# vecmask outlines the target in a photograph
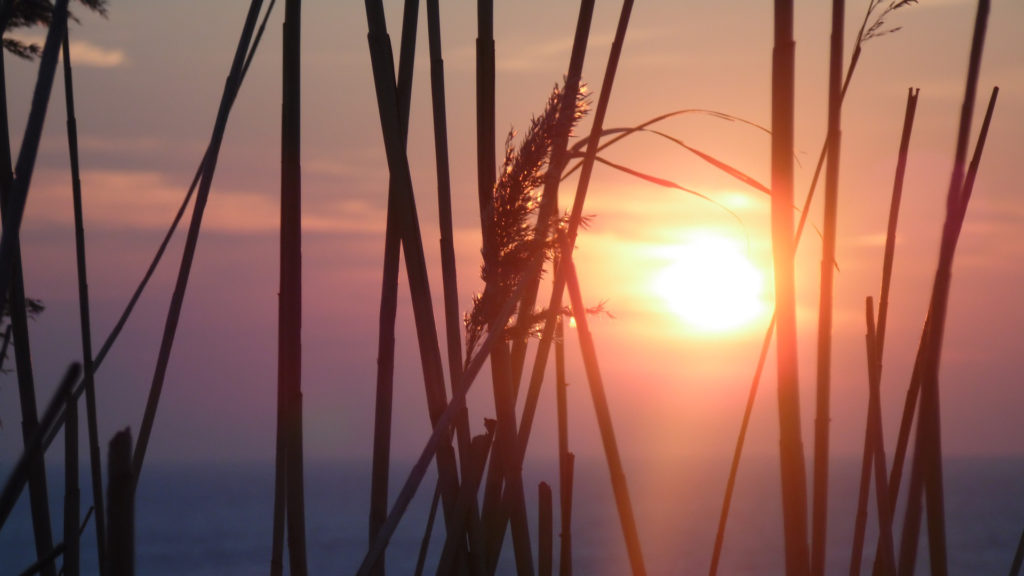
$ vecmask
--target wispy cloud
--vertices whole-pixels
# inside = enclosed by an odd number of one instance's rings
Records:
[[[95,170],[82,174],[85,217],[89,226],[128,229],[164,229],[169,225],[187,190],[187,182],[171,182],[161,173],[150,171],[117,171]],[[204,216],[203,230],[227,234],[252,234],[275,233],[280,225],[279,201],[275,191],[250,191],[215,185]],[[351,200],[316,202],[316,195],[311,195],[303,216],[303,230],[329,234],[376,234],[384,232],[386,216],[382,210],[367,203]],[[73,218],[70,197],[70,186],[66,172],[43,170],[33,182],[33,191],[26,220],[27,225],[38,223],[61,226],[70,224]]]
[[[103,47],[88,41],[72,40],[70,45],[71,61],[74,66],[101,68],[114,68],[124,65],[127,61],[124,51],[120,49]],[[46,39],[41,36],[23,36],[13,35],[16,39],[28,44],[43,45]]]

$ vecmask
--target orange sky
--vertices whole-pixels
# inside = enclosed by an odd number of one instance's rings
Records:
[[[607,152],[613,160],[701,191],[737,212],[743,227],[714,205],[598,167],[585,211],[597,217],[578,242],[577,261],[587,300],[606,300],[615,318],[594,320],[594,331],[623,453],[638,457],[725,453],[732,448],[765,326],[763,320],[731,335],[703,336],[684,329],[652,287],[665,253],[695,230],[713,229],[746,242],[755,265],[770,270],[767,199],[654,136],[638,136]],[[960,0],[924,0],[889,17],[902,31],[867,43],[844,108],[832,422],[836,452],[853,455],[861,449],[866,400],[863,298],[878,291],[884,230],[907,87],[922,88],[901,216],[883,389],[886,431],[895,430],[934,271],[974,12],[973,3]],[[108,21],[85,14],[72,31],[95,341],[105,338],[167,227],[205,146],[245,10],[242,2],[113,2]],[[314,458],[364,457],[369,451],[387,173],[367,54],[364,17],[360,3],[304,2],[303,41],[304,379],[307,453]],[[230,120],[149,454],[154,458],[269,458],[273,451],[276,331],[280,14],[275,15]],[[1018,298],[1024,291],[1024,208],[1015,174],[1024,141],[1024,3],[995,0],[978,95],[1000,85],[1000,98],[957,258],[942,371],[944,448],[954,454],[1024,454],[1024,439],[1013,428],[1024,401],[1024,316]],[[637,3],[605,124],[625,127],[677,108],[706,108],[769,124],[771,6],[750,0],[686,3],[665,1]],[[23,229],[27,292],[49,306],[30,327],[41,398],[46,398],[66,364],[79,356],[72,223],[61,81],[57,82]],[[496,6],[498,131],[525,127],[567,67],[576,7],[533,1]],[[475,12],[461,3],[442,7],[460,294],[464,310],[481,287],[473,125]],[[181,246],[178,239],[99,375],[102,436],[139,424]],[[797,2],[797,192],[804,195],[825,132],[828,12],[825,2]],[[425,33],[420,33],[409,148],[435,302],[441,300]],[[768,182],[769,138],[763,131],[705,116],[689,115],[666,122],[663,130]],[[406,290],[400,293],[396,451],[417,454],[428,426]],[[813,358],[820,242],[809,232],[802,245],[798,269],[805,444],[810,447]],[[600,450],[575,339],[569,337],[573,441],[581,454]],[[603,2],[596,11],[583,79],[598,88],[619,7]],[[773,366],[769,362],[750,437],[750,451],[768,454],[777,450]],[[13,141],[19,143],[35,68],[7,57]],[[0,388],[0,444],[8,454],[20,441],[13,375]],[[553,394],[547,388],[533,445],[543,455],[553,450]],[[494,414],[482,381],[471,399],[475,419]],[[866,3],[848,2],[847,56]],[[397,43],[400,3],[389,2],[389,26]]]

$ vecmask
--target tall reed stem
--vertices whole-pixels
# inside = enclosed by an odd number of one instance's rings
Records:
[[[90,310],[87,277],[83,209],[78,152],[78,144],[69,42],[69,34],[66,33],[62,48],[67,117],[67,129],[72,180],[73,204],[75,223],[76,255],[83,362],[83,381],[85,387],[87,422],[93,503],[95,510],[95,528],[100,575],[104,575],[106,537],[105,524],[105,511],[103,497],[102,464],[98,432],[98,420],[95,390],[93,353],[92,348]],[[68,403],[69,408],[74,404]]]
[[[130,430],[126,428],[115,434],[109,445],[108,454],[108,525],[109,529],[108,572],[111,576],[135,576],[135,494],[137,481],[133,476],[132,443]]]
[[[66,403],[67,424],[64,429],[65,437],[65,486],[63,540],[64,550],[63,572],[65,576],[78,576],[80,565],[80,542],[78,529],[80,505],[78,443],[78,427],[77,406],[69,394]]]
[[[38,427],[38,418],[28,328],[20,245],[14,247],[13,274],[11,280],[9,308],[11,321],[8,330],[14,345],[15,358],[22,423],[23,444],[27,444]],[[29,485],[33,529],[37,558],[46,558],[53,549],[52,534],[50,525],[48,496],[46,488],[45,462],[41,459],[32,463]],[[0,95],[3,99],[0,132],[0,164],[0,214],[6,223],[10,193],[13,183],[13,178],[6,97],[6,77],[0,53]],[[52,561],[42,563],[40,571],[45,575],[55,575],[55,569]]]
[[[370,495],[370,542],[374,539],[387,514],[387,504],[390,470],[390,459],[395,351],[395,327],[397,307],[401,241],[399,227],[397,184],[392,180],[389,184],[379,325],[371,490]],[[407,0],[405,4],[400,51],[397,87],[404,141],[407,135],[415,42],[416,21],[418,14],[418,0]],[[385,572],[385,563],[383,559],[375,569],[375,576],[383,576]]]
[[[823,576],[825,568],[826,554],[829,470],[830,416],[832,325],[836,247],[839,172],[840,163],[843,49],[844,38],[845,0],[833,0],[828,93],[827,163],[826,168],[824,220],[817,350],[816,422],[814,445],[814,471],[810,569],[813,576]]]
[[[806,576],[809,572],[806,481],[801,429],[798,375],[793,236],[793,163],[794,91],[795,45],[793,39],[793,0],[775,0],[775,34],[772,81],[772,231],[777,320],[776,324],[781,467],[786,576]]]
[[[381,0],[366,0],[366,9],[369,32],[368,38],[380,119],[391,178],[397,181],[401,206],[401,234],[411,295],[430,418],[435,427],[449,406],[446,397],[442,362],[438,343],[421,236],[417,216],[408,161],[404,147],[395,82],[395,68]],[[461,533],[463,523],[456,513],[459,479],[448,429],[444,428],[446,439],[436,452],[446,522],[449,534]],[[383,532],[373,542],[385,540]],[[369,556],[379,557],[370,551]]]
[[[240,85],[242,68],[245,60],[246,50],[250,43],[263,0],[252,0],[227,80],[211,138],[203,175],[200,182],[180,266],[165,325],[156,367],[136,446],[133,452],[133,481],[138,483],[169,362],[171,352],[198,240],[202,219],[209,196],[217,160],[232,103]]]
[[[601,437],[609,469],[614,494],[632,571],[635,576],[644,576],[646,572],[640,541],[630,500],[626,478],[612,424],[610,409],[599,368],[596,348],[590,332],[576,271],[567,245],[563,244],[561,263],[564,267],[569,295],[575,320],[587,377],[595,407]]]

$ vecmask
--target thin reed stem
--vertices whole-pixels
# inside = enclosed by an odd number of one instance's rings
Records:
[[[772,75],[772,235],[775,277],[778,386],[783,515],[786,576],[806,576],[809,572],[806,481],[801,429],[798,375],[792,205],[793,189],[794,88],[795,46],[793,39],[793,0],[775,0],[775,34]]]
[[[830,56],[828,91],[827,155],[824,216],[817,346],[816,412],[814,441],[812,518],[810,571],[813,576],[824,576],[826,556],[829,474],[831,371],[834,283],[834,274],[836,263],[836,248],[841,132],[841,117],[842,97],[841,90],[845,17],[845,0],[832,0]]]
[[[183,303],[205,208],[207,203],[218,156],[230,109],[241,82],[241,72],[245,56],[254,31],[262,0],[252,0],[227,80],[213,131],[204,172],[200,182],[176,283],[166,321],[154,375],[136,446],[133,452],[133,481],[138,483],[161,393]]]
[[[391,180],[388,191],[388,207],[386,224],[383,273],[379,319],[378,353],[371,490],[370,495],[370,542],[387,516],[387,498],[389,479],[395,349],[395,326],[397,307],[401,241],[399,228],[396,184]],[[404,7],[397,85],[401,119],[403,126],[403,140],[407,137],[416,29],[419,1],[407,0]],[[374,572],[378,576],[385,574],[385,564],[382,559]]]
[[[92,347],[89,295],[88,291],[82,196],[78,150],[77,126],[75,112],[69,34],[65,34],[62,48],[69,151],[72,181],[73,205],[75,224],[76,258],[83,361],[83,383],[85,387],[87,422],[93,503],[96,510],[95,524],[98,560],[100,575],[104,574],[106,545],[105,512],[103,497],[102,464],[98,431],[98,418],[95,392],[94,367]],[[69,402],[69,410],[75,402]]]
[[[567,244],[563,244],[562,259],[568,291],[575,320],[589,386],[594,404],[601,437],[610,474],[618,512],[632,571],[635,576],[644,576],[646,572],[640,541],[634,517],[624,470],[614,432],[609,405],[605,392],[599,368],[596,348],[590,332],[576,271]]]

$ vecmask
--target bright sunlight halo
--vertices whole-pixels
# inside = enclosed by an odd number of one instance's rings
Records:
[[[676,315],[690,328],[702,332],[719,333],[739,329],[761,316],[765,308],[762,295],[764,284],[763,274],[749,260],[741,244],[726,237],[711,233],[704,233],[694,237],[669,251],[670,263],[656,276],[654,288]]]

